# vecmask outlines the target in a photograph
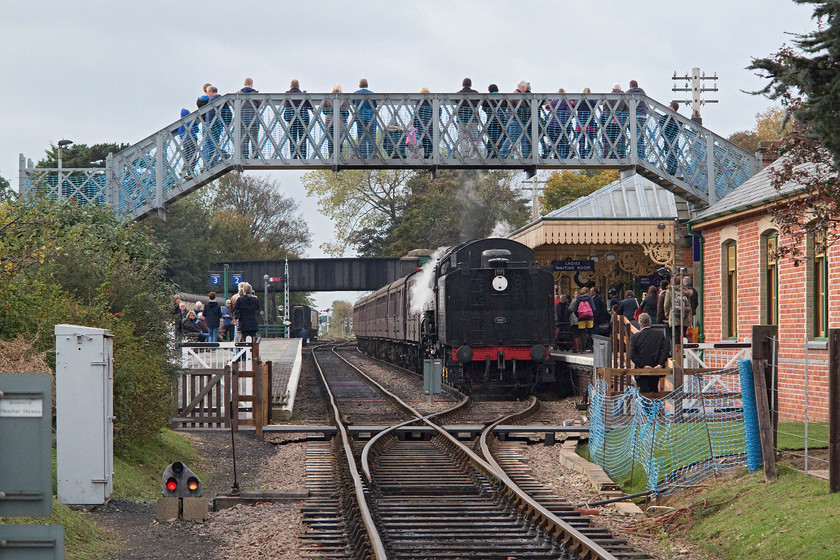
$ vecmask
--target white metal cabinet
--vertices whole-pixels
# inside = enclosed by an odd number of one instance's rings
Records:
[[[113,482],[113,338],[108,330],[63,324],[55,326],[56,348],[56,394],[57,476],[58,500],[65,504],[93,505],[105,503],[112,493]]]

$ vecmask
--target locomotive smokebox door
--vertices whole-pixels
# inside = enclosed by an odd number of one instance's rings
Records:
[[[498,292],[502,292],[508,288],[508,280],[502,275],[497,275],[492,280],[491,284],[494,290]]]

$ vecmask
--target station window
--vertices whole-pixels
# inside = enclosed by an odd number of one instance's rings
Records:
[[[828,268],[826,242],[826,236],[823,232],[814,236],[813,241],[813,265],[812,269],[813,277],[812,307],[813,311],[813,338],[826,338],[828,331],[828,292],[827,288],[828,278]]]
[[[736,252],[736,241],[729,241],[723,245],[723,326],[723,336],[730,338],[737,338],[737,275]]]
[[[764,238],[764,251],[765,255],[764,278],[764,316],[765,324],[772,325],[778,325],[778,257],[777,253],[778,247],[778,233],[774,231],[767,234]]]

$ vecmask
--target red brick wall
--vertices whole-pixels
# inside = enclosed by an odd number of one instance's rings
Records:
[[[806,356],[808,373],[808,418],[813,421],[826,421],[828,412],[827,391],[828,351],[821,349],[805,349],[807,321],[812,321],[806,287],[809,267],[803,261],[796,267],[790,258],[779,260],[779,286],[778,290],[779,330],[778,407],[781,420],[800,421],[804,418]],[[706,342],[722,341],[723,312],[721,295],[722,243],[733,237],[737,244],[737,329],[739,342],[751,337],[752,326],[761,324],[761,308],[760,287],[762,272],[759,262],[759,252],[762,247],[761,232],[762,215],[754,214],[706,227],[698,226],[704,238],[703,273],[703,330]],[[834,245],[828,253],[829,328],[840,328],[840,245]],[[780,245],[787,241],[780,237]]]

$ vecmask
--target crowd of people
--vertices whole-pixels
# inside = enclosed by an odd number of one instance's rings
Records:
[[[675,277],[671,280],[662,280],[659,286],[650,286],[644,294],[641,301],[637,299],[633,290],[625,290],[622,299],[617,289],[611,287],[604,301],[596,287],[583,286],[571,297],[565,294],[560,295],[555,304],[555,331],[557,348],[582,353],[593,351],[593,334],[610,336],[613,315],[623,316],[636,327],[641,326],[641,316],[645,315],[649,321],[648,325],[665,325],[663,337],[670,346],[672,330],[682,339],[689,335],[689,329],[693,328],[699,302],[699,295],[690,277]]]
[[[222,305],[216,300],[217,294],[213,292],[208,293],[208,301],[206,305],[201,301],[197,301],[192,309],[188,309],[187,303],[178,295],[173,296],[171,313],[175,327],[176,337],[181,338],[189,338],[202,342],[244,342],[250,337],[252,341],[256,339],[259,328],[259,302],[250,283],[243,282],[238,285],[238,291]]]
[[[233,127],[234,112],[229,103],[213,109],[176,129],[182,140],[186,174],[193,174],[200,152],[209,166],[231,155],[223,149],[225,129],[230,138],[239,129],[241,156],[246,159],[259,157],[305,159],[316,153],[318,158],[333,158],[335,148],[349,139],[353,146],[349,157],[433,159],[435,141],[449,154],[459,154],[464,158],[530,158],[532,151],[532,117],[538,120],[540,155],[544,158],[589,158],[599,154],[604,158],[625,158],[629,141],[635,133],[637,156],[644,160],[648,153],[648,109],[645,103],[636,104],[635,123],[631,123],[628,103],[617,96],[598,101],[589,88],[583,88],[581,98],[552,98],[540,103],[536,116],[530,98],[500,98],[498,85],[490,83],[487,95],[472,89],[472,80],[466,77],[451,108],[437,107],[443,130],[435,130],[432,99],[419,99],[412,108],[403,104],[383,109],[372,96],[340,101],[337,108],[330,96],[303,98],[299,80],[292,80],[280,112],[283,120],[278,142],[265,140],[279,128],[273,111],[260,112],[260,97],[244,98],[239,124]],[[660,115],[657,123],[666,138],[662,160],[671,175],[677,174],[679,124],[674,117],[679,105],[673,101],[669,110]],[[195,104],[199,109],[221,97],[216,87],[207,82]],[[646,95],[634,79],[625,93],[617,82],[609,93]],[[531,83],[521,80],[512,93],[531,94]],[[246,94],[258,93],[249,77],[237,93]],[[355,94],[372,94],[367,79],[362,78]],[[330,93],[344,93],[339,84],[334,84]],[[182,108],[181,119],[187,117],[191,111]],[[429,94],[430,90],[424,86],[418,93]],[[443,110],[451,111],[451,117],[444,117]],[[556,93],[566,94],[562,87]]]

